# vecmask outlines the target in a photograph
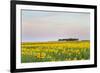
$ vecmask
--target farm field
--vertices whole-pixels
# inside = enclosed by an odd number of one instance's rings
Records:
[[[29,63],[33,62],[31,63],[38,62],[45,62],[60,61],[68,61],[83,60],[88,60],[90,57],[90,41],[54,41],[50,42],[22,42],[21,45],[21,62],[24,63]]]

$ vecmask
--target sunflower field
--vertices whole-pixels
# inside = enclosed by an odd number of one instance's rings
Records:
[[[82,60],[88,60],[90,57],[90,41],[54,41],[52,42],[22,42],[21,45],[21,61],[22,63],[37,62],[45,62],[60,61],[67,61]]]

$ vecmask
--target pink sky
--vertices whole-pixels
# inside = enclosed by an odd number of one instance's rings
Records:
[[[89,40],[90,38],[90,14],[88,13],[76,13],[72,12],[74,13],[70,12],[58,12],[42,11],[34,11],[26,10],[22,10],[22,41],[27,42],[44,41],[54,41],[59,39],[68,38],[78,38],[82,40]]]

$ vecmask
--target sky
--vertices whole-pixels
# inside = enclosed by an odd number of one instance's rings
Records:
[[[21,34],[22,42],[31,42],[46,41],[57,41],[58,39],[73,38],[78,38],[80,40],[89,40],[90,38],[90,15],[89,13],[75,12],[66,12],[62,11],[64,12],[58,11],[48,11],[26,10],[22,10],[21,13],[21,24],[22,22],[21,29]]]

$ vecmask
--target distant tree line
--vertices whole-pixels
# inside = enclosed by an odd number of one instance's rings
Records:
[[[58,39],[58,41],[78,41],[80,39],[74,38],[70,38],[66,39]]]

